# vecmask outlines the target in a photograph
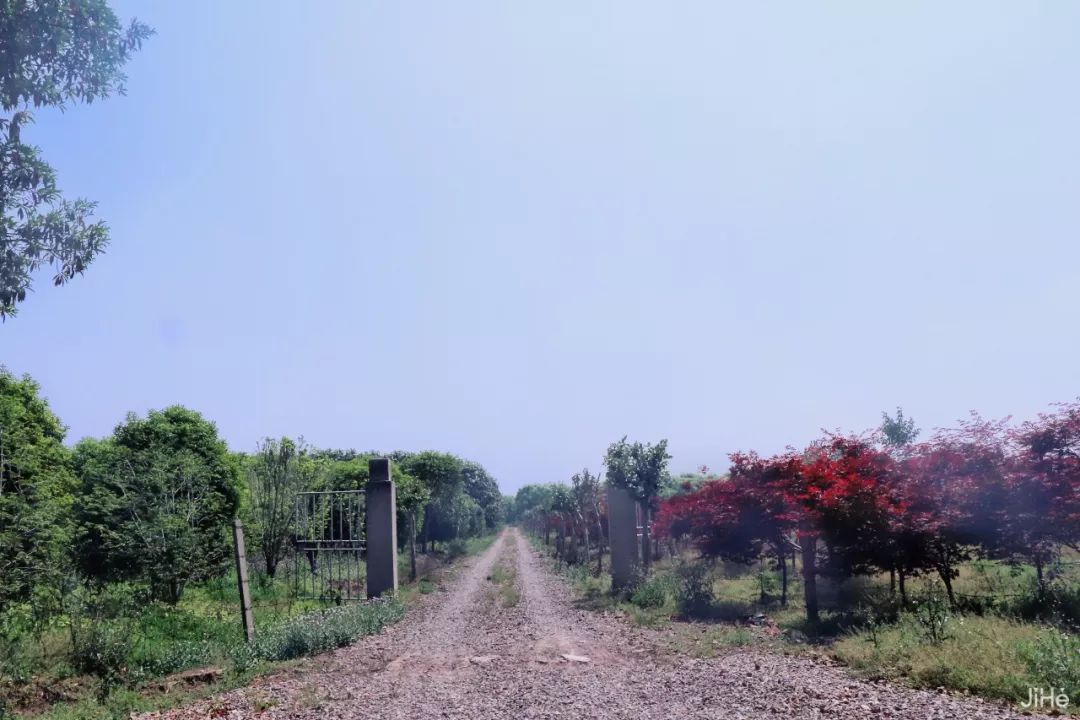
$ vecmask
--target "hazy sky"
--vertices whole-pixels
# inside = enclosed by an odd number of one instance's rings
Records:
[[[1080,93],[1080,4],[1072,2],[483,2],[113,1],[123,18],[137,15],[159,31],[129,66],[129,96],[61,113],[44,111],[22,137],[42,146],[68,194],[97,199],[114,235],[109,252],[66,289],[41,282],[17,318],[0,327],[0,362],[37,378],[72,439],[109,433],[126,413],[182,403],[211,417],[233,449],[252,449],[262,435],[302,435],[320,447],[447,449],[484,463],[508,493],[526,482],[562,480],[585,465],[597,470],[607,444],[625,434],[640,440],[670,439],[674,471],[724,467],[732,449],[772,451],[809,442],[822,427],[862,430],[899,403],[924,429],[948,423],[972,410],[1025,417],[1080,392]]]

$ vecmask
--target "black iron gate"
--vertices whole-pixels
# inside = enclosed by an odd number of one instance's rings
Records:
[[[343,491],[301,492],[296,495],[294,544],[296,552],[294,568],[296,598],[330,600],[338,602],[365,599],[365,594],[364,533],[364,492],[359,490]]]

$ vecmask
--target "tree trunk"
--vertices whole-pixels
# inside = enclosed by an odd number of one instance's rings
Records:
[[[1040,591],[1045,590],[1044,575],[1044,569],[1042,560],[1040,558],[1035,560],[1035,565],[1037,577],[1037,586]]]
[[[896,592],[896,571],[895,567],[890,567],[890,596],[895,596]]]
[[[416,545],[416,512],[414,508],[409,514],[409,540],[410,562],[410,581],[415,582],[417,578]]]
[[[591,550],[588,524],[583,517],[581,520],[581,528],[583,532],[584,546],[584,565],[588,567],[591,557]]]
[[[596,524],[598,532],[597,544],[598,548],[597,574],[598,578],[602,573],[602,563],[604,547],[604,542],[603,527],[600,516],[599,505],[597,505],[595,509],[596,515]]]
[[[782,550],[778,554],[780,563],[782,580],[782,586],[781,603],[782,607],[787,607],[788,577],[788,571],[785,554]]]
[[[802,548],[804,589],[807,619],[812,623],[817,624],[820,620],[816,581],[816,553],[817,537],[806,535],[799,540]]]
[[[176,578],[168,580],[168,596],[167,603],[176,606],[181,598],[183,588],[183,584]]]
[[[905,585],[906,576],[905,572],[902,568],[898,570],[898,583],[900,594],[902,604],[906,605],[907,601],[906,584]]]
[[[952,583],[952,578],[951,567],[947,564],[943,564],[938,567],[939,575],[945,585],[950,606],[954,608],[956,607],[956,601]]]
[[[423,531],[422,552],[426,555],[429,551],[430,525],[431,525],[430,518],[430,505],[426,505],[424,511],[424,526]]]
[[[759,600],[762,604],[766,601],[766,597],[765,574],[766,570],[765,565],[765,559],[764,555],[759,555]]]

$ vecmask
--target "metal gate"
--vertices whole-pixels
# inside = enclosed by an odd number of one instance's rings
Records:
[[[298,598],[340,602],[364,599],[366,570],[364,560],[365,541],[364,528],[364,490],[301,492],[296,495],[294,544],[296,552],[294,564],[295,592]]]

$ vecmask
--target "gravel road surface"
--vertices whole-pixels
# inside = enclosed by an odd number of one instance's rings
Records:
[[[148,719],[237,718],[384,718],[481,720],[488,718],[620,718],[676,720],[682,718],[851,718],[879,718],[976,720],[1021,717],[999,706],[949,695],[854,680],[842,670],[807,659],[757,651],[737,651],[712,659],[693,659],[661,649],[655,632],[631,627],[616,618],[574,608],[569,590],[515,529],[509,529],[481,556],[470,560],[442,591],[431,593],[401,622],[354,645],[258,680],[252,685],[185,708],[144,715]],[[517,595],[507,593],[497,580],[515,575]]]

